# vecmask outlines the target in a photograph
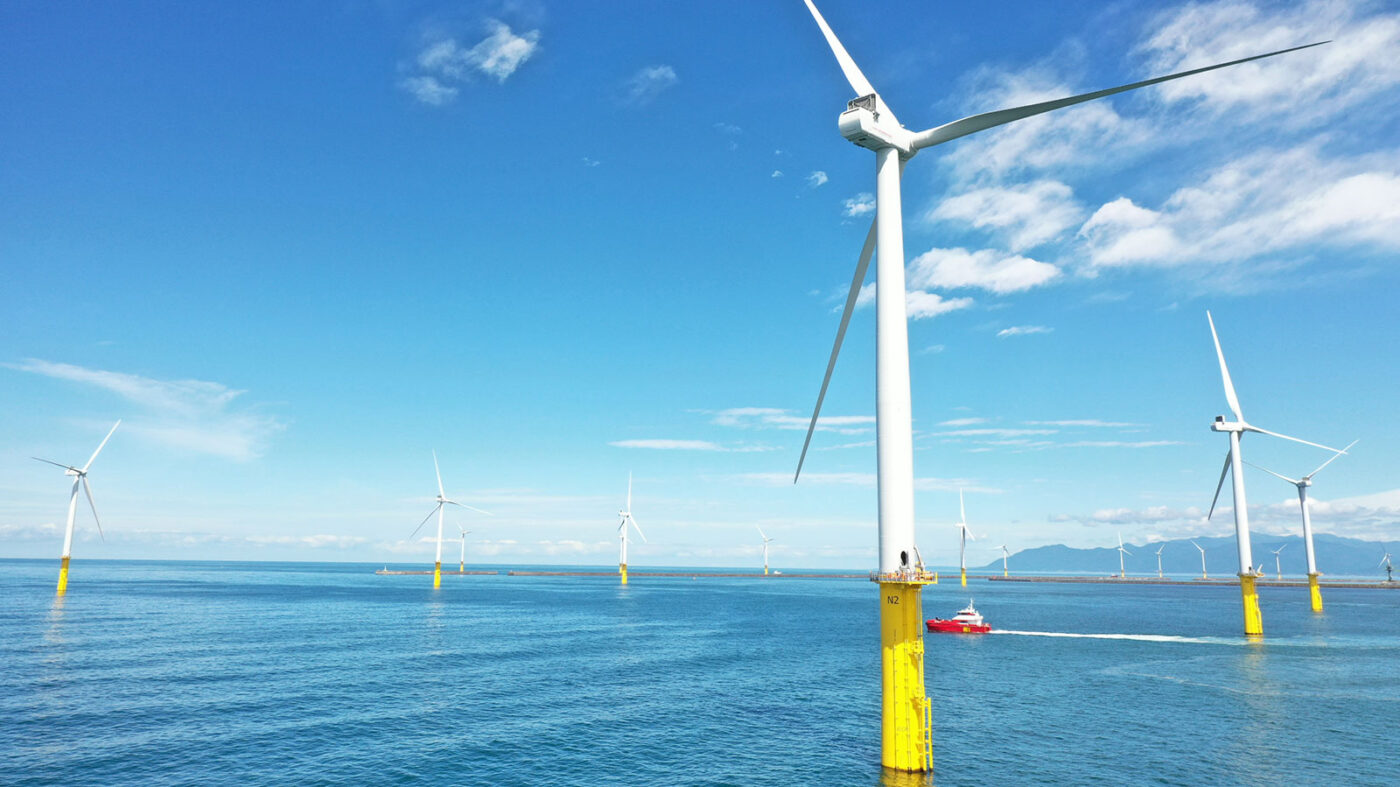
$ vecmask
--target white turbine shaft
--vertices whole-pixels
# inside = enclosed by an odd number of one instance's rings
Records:
[[[1240,444],[1240,431],[1229,431],[1230,449],[1231,478],[1239,562],[1239,574],[1243,576],[1252,573],[1253,569],[1246,497],[1241,463]]]
[[[1307,496],[1307,489],[1308,485],[1299,483],[1297,487],[1301,509],[1307,568],[1308,575],[1317,574],[1316,562],[1311,520]]]
[[[907,568],[914,548],[914,517],[912,425],[900,175],[900,152],[892,146],[877,150],[877,259],[876,263],[877,353],[877,433],[880,573],[887,574]]]
[[[64,543],[61,557],[71,557],[71,546],[74,534],[77,503],[81,476],[76,476],[73,483],[67,517]]]

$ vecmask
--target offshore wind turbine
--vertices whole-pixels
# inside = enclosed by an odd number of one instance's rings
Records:
[[[1156,552],[1158,568],[1158,576],[1160,580],[1163,576],[1161,557],[1162,552],[1165,547],[1164,543]]]
[[[1200,551],[1202,562],[1202,579],[1208,579],[1205,556],[1205,549],[1195,542],[1191,541],[1192,545],[1196,547]]]
[[[1208,516],[1209,520],[1217,503],[1227,472],[1232,480],[1233,511],[1236,527],[1239,569],[1246,636],[1262,636],[1263,630],[1255,582],[1257,571],[1252,559],[1247,506],[1240,448],[1243,435],[1247,432],[1257,432],[1338,453],[1345,453],[1337,449],[1263,429],[1248,423],[1243,416],[1239,401],[1225,359],[1211,314],[1206,311],[1217,355],[1226,400],[1236,420],[1226,423],[1224,416],[1217,416],[1211,427],[1213,431],[1227,433],[1229,441],[1229,447]]]
[[[465,573],[465,545],[466,543],[465,536],[473,531],[466,530],[458,526],[460,531],[461,553],[459,561],[459,573]]]
[[[628,584],[627,561],[627,550],[629,539],[628,524],[630,523],[645,543],[647,543],[646,537],[632,516],[631,511],[632,489],[632,476],[629,471],[628,491],[625,509],[619,510],[620,522],[619,526],[620,548],[620,556],[619,571],[621,578],[621,584]]]
[[[433,588],[440,589],[444,515],[444,506],[453,505],[490,516],[489,512],[446,498],[437,458],[434,450],[432,454],[439,491],[437,496],[435,509],[424,518],[410,536],[410,540],[435,513],[438,519],[436,542],[436,551]]]
[[[766,536],[761,529],[756,526],[763,541],[763,558],[764,574],[766,577],[769,573],[769,543],[775,540]]]
[[[73,481],[67,515],[64,543],[61,555],[60,570],[56,594],[62,596],[66,591],[78,500],[78,494],[80,485],[88,500],[100,536],[105,544],[105,536],[102,532],[88,478],[88,472],[96,458],[122,421],[118,420],[107,434],[84,466],[80,468],[37,457],[30,457],[36,460],[63,468],[66,476],[73,476]]]
[[[1004,577],[1009,577],[1008,559],[1009,553],[1005,544],[999,546],[999,548],[1002,552]]]
[[[960,563],[961,583],[964,588],[967,584],[967,578],[965,560],[965,549],[967,540],[975,540],[966,523],[965,508],[962,489],[959,490],[960,508],[960,520],[956,526],[960,531]]]
[[[920,589],[934,578],[911,563],[915,548],[913,492],[912,425],[900,181],[904,164],[922,149],[1039,114],[1158,83],[1279,54],[1275,52],[1060,99],[975,115],[917,132],[905,129],[853,60],[811,0],[804,0],[855,95],[837,121],[841,135],[875,154],[877,212],[860,255],[794,478],[799,476],[849,320],[858,299],[872,254],[879,249],[876,271],[876,394],[879,524],[879,568],[875,579],[880,583],[882,670],[882,764],[897,771],[932,771],[931,709],[924,687],[923,630]]]
[[[1278,548],[1272,551],[1276,559],[1276,579],[1280,580],[1282,579],[1280,553],[1288,545],[1285,543]]]
[[[1391,553],[1387,550],[1378,566],[1385,566],[1387,573],[1387,582],[1393,582],[1393,568],[1391,562]]]
[[[1119,552],[1120,560],[1120,579],[1125,579],[1126,577],[1124,559],[1124,555],[1131,555],[1132,553],[1125,549],[1121,536],[1121,531],[1118,535],[1119,544],[1117,550]]]
[[[1298,479],[1292,479],[1257,465],[1250,463],[1254,467],[1292,484],[1297,488],[1302,516],[1304,541],[1310,592],[1311,607],[1313,612],[1323,612],[1323,606],[1319,582],[1319,573],[1317,569],[1312,530],[1307,494],[1307,490],[1312,484],[1312,478],[1319,472],[1342,454],[1338,452],[1310,473]],[[1359,441],[1354,441],[1341,451],[1346,452]]]

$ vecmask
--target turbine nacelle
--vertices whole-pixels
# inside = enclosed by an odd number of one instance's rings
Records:
[[[848,101],[848,108],[838,118],[838,127],[842,136],[858,146],[872,150],[878,150],[891,147],[898,148],[906,159],[913,155],[914,134],[901,126],[876,92]]]
[[[1210,427],[1212,431],[1225,433],[1234,432],[1242,433],[1246,431],[1253,431],[1249,425],[1242,421],[1226,421],[1224,416],[1217,416],[1215,420]]]

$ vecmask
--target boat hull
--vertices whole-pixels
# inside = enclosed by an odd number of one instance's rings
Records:
[[[927,630],[932,633],[984,634],[989,633],[991,629],[990,625],[967,623],[951,620],[933,619],[926,621]]]

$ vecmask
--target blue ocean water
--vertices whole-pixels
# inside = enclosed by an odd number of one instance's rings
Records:
[[[999,583],[975,579],[966,590],[945,580],[924,592],[924,617],[952,615],[972,595],[994,628],[1024,633],[926,637],[928,686],[935,703],[935,774],[914,781],[883,773],[879,766],[877,590],[868,581],[848,579],[700,579],[635,577],[625,589],[612,578],[447,576],[436,593],[428,576],[376,576],[379,565],[75,561],[68,597],[53,598],[56,561],[0,561],[0,783],[21,784],[341,783],[746,785],[1395,783],[1400,750],[1400,591],[1331,590],[1322,617],[1308,612],[1306,589],[1260,588],[1267,639],[1259,645],[1243,642],[1237,588]]]

